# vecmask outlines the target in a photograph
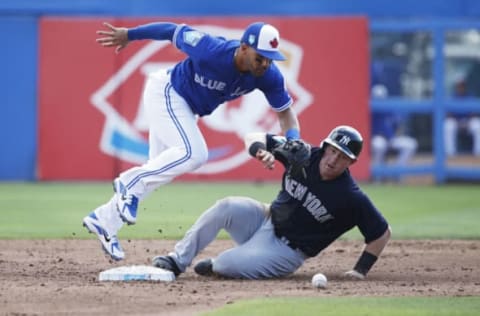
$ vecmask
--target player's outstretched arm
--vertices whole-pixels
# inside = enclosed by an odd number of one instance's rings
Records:
[[[117,53],[128,45],[129,41],[149,39],[154,40],[168,40],[172,41],[177,25],[178,24],[167,22],[158,22],[142,25],[132,28],[116,27],[104,21],[104,26],[108,29],[97,31],[97,34],[103,36],[97,39],[96,41],[105,47],[116,47],[115,52]]]
[[[383,234],[383,235],[367,244],[366,244],[364,249],[353,270],[347,271],[345,274],[345,276],[355,279],[364,279],[371,268],[375,263],[385,247],[389,240],[391,235],[391,230],[389,226]]]

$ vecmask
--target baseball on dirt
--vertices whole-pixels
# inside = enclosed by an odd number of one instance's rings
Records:
[[[321,273],[316,273],[312,278],[312,286],[318,288],[325,288],[327,285],[327,279],[325,275]]]

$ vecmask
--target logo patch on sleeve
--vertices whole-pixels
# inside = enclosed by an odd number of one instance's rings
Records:
[[[188,32],[184,32],[183,37],[185,43],[190,45],[194,47],[197,45],[200,40],[205,34],[201,32],[197,31],[186,31]]]

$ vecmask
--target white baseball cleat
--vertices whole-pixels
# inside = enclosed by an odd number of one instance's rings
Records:
[[[132,225],[136,223],[138,203],[138,198],[132,194],[128,194],[126,187],[122,184],[118,177],[113,182],[113,189],[117,196],[116,203],[117,210],[119,214],[123,221],[130,225]]]
[[[96,234],[102,245],[103,250],[113,259],[117,261],[124,259],[125,254],[119,243],[119,242],[116,236],[109,236],[105,229],[103,228],[96,215],[94,211],[87,216],[83,220],[83,224],[90,233]]]

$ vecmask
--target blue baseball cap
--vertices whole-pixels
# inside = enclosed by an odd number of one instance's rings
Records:
[[[257,53],[269,59],[274,60],[286,60],[285,56],[279,51],[279,44],[280,38],[278,30],[274,27],[272,25],[261,22],[257,22],[248,26],[243,35],[241,39],[241,42],[246,44],[255,49]]]

